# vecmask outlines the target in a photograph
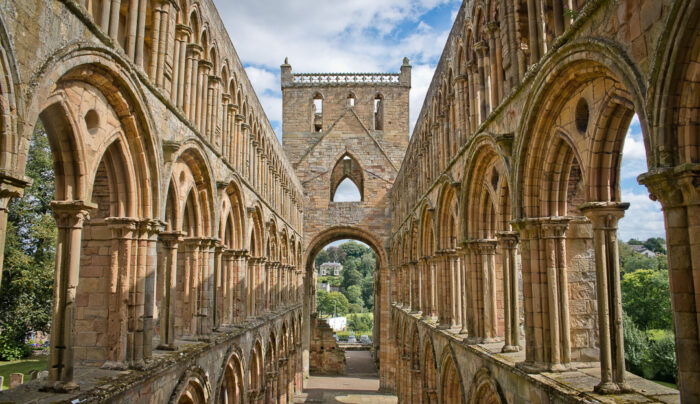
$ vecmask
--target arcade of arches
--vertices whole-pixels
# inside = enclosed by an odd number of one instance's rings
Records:
[[[51,205],[58,230],[48,376],[0,394],[2,402],[258,403],[291,402],[308,374],[311,260],[326,243],[343,238],[361,239],[376,251],[375,346],[381,389],[396,393],[401,403],[612,402],[625,392],[624,400],[699,402],[700,394],[700,212],[700,0],[463,0],[410,138],[408,106],[412,67],[405,58],[399,73],[295,74],[287,61],[281,66],[285,131],[280,145],[211,0],[4,0],[0,6],[0,248],[4,245],[9,200],[23,194],[29,145],[36,121],[46,128],[54,160],[55,198]],[[620,197],[620,166],[625,134],[635,113],[641,125],[649,170],[638,178],[664,210],[680,394],[625,372],[616,229],[629,204]],[[360,202],[332,202],[335,188],[347,178],[360,188]]]

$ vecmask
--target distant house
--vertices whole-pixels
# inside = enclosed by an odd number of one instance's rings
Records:
[[[656,256],[656,254],[652,251],[648,249],[643,245],[630,245],[633,251],[651,258]]]
[[[322,290],[327,292],[331,292],[331,287],[329,283],[323,282],[320,285],[319,291],[320,290]]]
[[[335,262],[327,262],[320,265],[319,271],[321,276],[340,276],[341,272],[343,268],[342,264]]]

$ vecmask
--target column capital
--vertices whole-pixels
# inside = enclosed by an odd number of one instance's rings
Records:
[[[627,202],[587,202],[577,208],[591,221],[594,229],[611,229],[616,230],[618,221],[624,216],[624,212],[629,208],[630,204]]]
[[[647,187],[650,192],[650,199],[661,202],[664,208],[690,204],[697,204],[700,199],[700,188],[697,179],[700,174],[700,163],[689,163],[674,167],[653,169],[646,173],[642,174],[637,178],[639,182]]]
[[[163,231],[158,234],[158,240],[166,244],[166,246],[173,246],[182,241],[185,233],[181,231]]]
[[[198,57],[201,53],[203,49],[201,46],[195,43],[189,43],[187,46],[187,53],[194,57]]]
[[[499,244],[506,248],[512,249],[516,247],[519,241],[519,233],[515,231],[501,231],[495,233],[496,238]]]
[[[498,242],[496,239],[475,239],[468,241],[469,245],[473,250],[477,250],[483,254],[494,253],[496,249]]]
[[[176,27],[176,35],[180,38],[178,39],[184,40],[188,39],[191,34],[192,34],[192,30],[189,26],[182,24],[177,24]]]
[[[80,200],[73,200],[69,201],[51,201],[50,206],[57,223],[57,227],[62,228],[82,228],[84,221],[89,219],[91,211],[97,210],[98,206],[97,204]]]
[[[0,170],[0,201],[0,210],[6,210],[9,202],[12,198],[21,197],[25,188],[31,185],[32,181],[30,178],[24,177],[19,177],[9,173],[5,170]]]

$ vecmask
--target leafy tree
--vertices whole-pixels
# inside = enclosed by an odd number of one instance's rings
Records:
[[[362,313],[360,314],[352,314],[348,315],[348,329],[357,332],[370,332],[373,328],[373,317],[372,313]]]
[[[349,267],[348,269],[343,269],[343,280],[341,286],[341,290],[346,290],[350,287],[354,285],[358,285],[362,279],[360,272],[353,268]]]
[[[345,253],[348,258],[359,258],[369,249],[361,244],[357,242],[353,241],[349,241],[342,244],[340,247]]]
[[[356,284],[348,287],[345,294],[350,304],[356,304],[362,306],[363,304],[361,287]]]
[[[373,309],[374,305],[374,279],[370,274],[363,279],[361,284],[362,294],[362,298],[366,306],[369,310]]]
[[[54,184],[53,161],[47,135],[40,121],[36,126],[30,146],[25,173],[34,182],[26,189],[23,197],[14,200],[9,204],[5,251],[5,269],[0,290],[0,330],[0,358],[7,360],[15,359],[28,355],[29,351],[25,347],[25,340],[31,331],[50,331],[51,309],[53,291],[54,265],[56,245],[56,225],[49,206],[54,196]]]
[[[677,378],[677,367],[675,351],[675,342],[674,335],[671,331],[665,330],[654,330],[647,333],[650,342],[645,359],[644,372],[644,377],[651,379],[672,382],[676,382]]]
[[[623,334],[626,366],[627,370],[636,374],[642,374],[645,353],[647,350],[647,346],[648,342],[645,333],[639,329],[629,316],[623,313]]]
[[[357,304],[351,304],[353,303],[349,304],[349,313],[361,313],[363,312],[363,308],[361,305]]]
[[[317,311],[328,314],[333,314],[341,316],[346,315],[349,309],[349,304],[347,298],[342,293],[334,292],[327,293],[323,291],[319,291],[317,295]]]
[[[363,254],[359,261],[358,269],[363,276],[366,276],[372,273],[375,269],[376,263],[376,259],[375,255],[373,251],[370,251]]]
[[[665,255],[666,253],[665,243],[665,239],[661,238],[653,238],[653,237],[646,240],[643,244],[646,248],[656,253]]]
[[[337,247],[330,247],[325,250],[328,252],[330,261],[337,262],[342,264],[345,260],[346,259],[346,255],[345,251],[341,248]]]
[[[655,329],[672,330],[672,319],[670,299],[669,281],[667,272],[648,269],[641,269],[624,275],[621,284],[623,309],[641,330]]]
[[[315,262],[316,268],[319,268],[321,264],[332,261],[328,252],[326,249],[320,251],[317,255],[315,259]]]
[[[648,269],[667,270],[668,268],[666,256],[648,257],[642,254],[636,252],[629,246],[634,244],[620,242],[619,245],[619,249],[621,268],[621,272],[624,274],[633,272],[639,269]],[[631,243],[634,240],[630,240]]]

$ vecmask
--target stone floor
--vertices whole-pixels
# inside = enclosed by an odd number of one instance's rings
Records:
[[[581,397],[590,402],[597,402],[614,404],[619,403],[680,403],[679,391],[669,388],[627,372],[627,382],[634,391],[630,393],[611,396],[600,395],[593,392],[594,386],[600,382],[600,368],[597,362],[590,363],[574,363],[574,368],[564,372],[542,372],[531,376],[544,383],[558,386],[562,389],[567,390],[573,395]],[[483,350],[505,364],[513,367],[517,362],[525,361],[525,353],[523,349],[519,352],[505,354],[500,352],[504,343],[500,343],[473,345],[477,349]],[[520,344],[524,347],[524,340]]]
[[[346,351],[347,375],[342,377],[334,376],[311,376],[308,381],[303,393],[297,394],[294,399],[294,403],[373,403],[382,404],[397,403],[397,397],[392,395],[379,394],[379,381],[376,367],[369,351]]]

